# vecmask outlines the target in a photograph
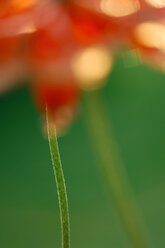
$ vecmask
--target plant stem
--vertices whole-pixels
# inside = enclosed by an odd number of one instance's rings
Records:
[[[49,114],[47,110],[46,109],[47,129],[50,150],[52,161],[53,167],[56,181],[58,197],[60,210],[61,229],[62,233],[62,248],[70,248],[70,230],[69,215],[68,202],[66,189],[62,166],[61,162],[60,157],[57,139],[56,134],[55,126],[52,127],[49,120]]]
[[[147,234],[147,231],[140,211],[137,205],[132,191],[123,165],[121,160],[119,151],[117,143],[114,137],[113,129],[111,123],[106,119],[107,115],[103,102],[98,93],[95,92],[86,94],[87,116],[87,122],[90,130],[89,131],[93,138],[93,143],[96,149],[95,148],[97,158],[97,154],[100,160],[100,169],[104,177],[106,183],[110,192],[124,228],[132,244],[131,248],[132,247],[137,248],[151,248],[151,244]]]

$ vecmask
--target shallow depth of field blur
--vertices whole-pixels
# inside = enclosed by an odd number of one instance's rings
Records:
[[[0,97],[0,194],[0,247],[7,248],[30,248],[60,247],[60,235],[59,212],[54,176],[52,170],[47,140],[42,136],[40,117],[34,106],[30,93],[25,86],[17,90],[6,93]],[[132,67],[126,63],[128,55],[124,53],[116,62],[112,73],[108,80],[108,84],[99,92],[103,96],[108,109],[108,113],[113,122],[115,133],[132,187],[138,202],[142,210],[155,248],[165,248],[165,237],[164,233],[165,221],[164,207],[165,203],[165,154],[164,150],[165,144],[165,76],[159,72],[140,64]],[[130,247],[115,210],[101,179],[98,163],[87,128],[87,117],[83,101],[78,116],[67,135],[59,139],[59,144],[68,192],[71,221],[71,243],[73,248],[81,248],[88,247],[92,248],[109,247],[119,248]]]
[[[165,242],[165,97],[165,54],[165,4],[163,0],[152,0],[128,1],[121,7],[121,1],[116,2],[103,0],[79,1],[74,0],[62,1],[17,1],[0,2],[0,63],[0,248],[61,248],[61,234],[59,208],[56,186],[50,156],[48,141],[44,132],[43,118],[46,104],[51,117],[50,121],[60,130],[61,124],[71,124],[66,133],[58,138],[60,152],[68,194],[71,228],[71,248],[134,248],[126,234],[126,225],[129,226],[129,216],[124,216],[125,226],[122,222],[114,202],[113,194],[117,193],[116,201],[119,209],[124,205],[120,186],[112,180],[113,193],[107,190],[105,179],[101,170],[102,166],[101,161],[106,161],[107,155],[100,149],[105,159],[99,159],[99,147],[94,143],[104,144],[110,139],[110,147],[106,146],[110,159],[113,152],[113,141],[107,132],[107,139],[98,135],[92,140],[92,132],[99,129],[99,120],[103,118],[103,124],[114,131],[113,135],[119,148],[119,152],[129,180],[131,189],[139,206],[151,240],[152,248],[165,248]],[[99,109],[92,103],[94,115],[88,110],[90,101],[95,93],[99,96],[103,104],[99,118]],[[132,231],[135,239],[140,237],[133,232],[136,228]],[[112,165],[111,173],[117,173]],[[97,126],[92,128],[91,123]],[[123,211],[123,215],[128,213]],[[101,141],[96,140],[100,137]]]

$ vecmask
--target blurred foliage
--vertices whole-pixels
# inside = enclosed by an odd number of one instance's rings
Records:
[[[0,247],[5,248],[30,248],[60,247],[60,232],[59,213],[54,176],[52,172],[51,162],[47,140],[42,136],[40,117],[35,108],[28,88],[26,87],[6,94],[0,97],[0,200]],[[131,184],[144,215],[155,248],[165,248],[165,237],[164,233],[165,219],[164,209],[165,203],[165,185],[164,181],[165,173],[165,154],[164,150],[165,144],[165,76],[159,72],[142,65],[134,67],[125,65],[124,58],[120,58],[116,63],[112,73],[109,78],[108,83],[101,92],[108,107],[113,123],[116,136]],[[71,216],[71,248],[93,247],[98,248],[103,247],[126,248],[130,247],[112,202],[109,198],[100,177],[97,160],[91,146],[91,142],[86,125],[86,114],[83,101],[82,101],[78,117],[67,135],[59,139],[60,150],[64,171],[67,186]]]

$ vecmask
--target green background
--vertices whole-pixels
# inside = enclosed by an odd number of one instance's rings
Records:
[[[60,247],[60,228],[58,203],[48,144],[42,133],[40,116],[35,107],[28,86],[5,94],[0,97],[0,248],[49,248]],[[127,57],[121,57],[115,64],[113,71],[109,78],[108,83],[99,93],[103,96],[113,123],[116,137],[120,147],[121,153],[134,193],[141,208],[153,243],[154,248],[165,248],[165,165],[165,76],[159,72],[140,64],[132,67],[132,63],[127,63]],[[104,188],[94,153],[90,136],[86,125],[87,119],[86,111],[82,100],[78,117],[71,128],[67,135],[59,139],[59,144],[68,193],[71,221],[71,248],[98,248],[102,247],[125,248],[131,247],[123,229],[118,216],[111,200]]]

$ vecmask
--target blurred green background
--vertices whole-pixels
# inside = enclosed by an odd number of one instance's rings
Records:
[[[59,212],[56,189],[47,140],[42,136],[40,116],[36,110],[28,87],[24,86],[23,88],[7,93],[0,97],[0,248],[48,248],[61,247],[60,240],[60,231]],[[145,219],[155,248],[165,248],[165,211],[165,135],[165,76],[159,72],[140,64],[136,66],[130,66],[125,63],[125,58],[121,57],[116,62],[112,73],[109,78],[108,83],[100,92],[104,99],[113,123],[116,137],[120,147],[121,153],[132,187]],[[59,139],[59,144],[68,193],[71,221],[71,248],[98,248],[102,247],[125,248],[131,247],[116,212],[111,199],[107,194],[103,185],[95,156],[93,151],[91,139],[86,124],[87,116],[83,100],[80,107],[79,115],[67,135]]]

